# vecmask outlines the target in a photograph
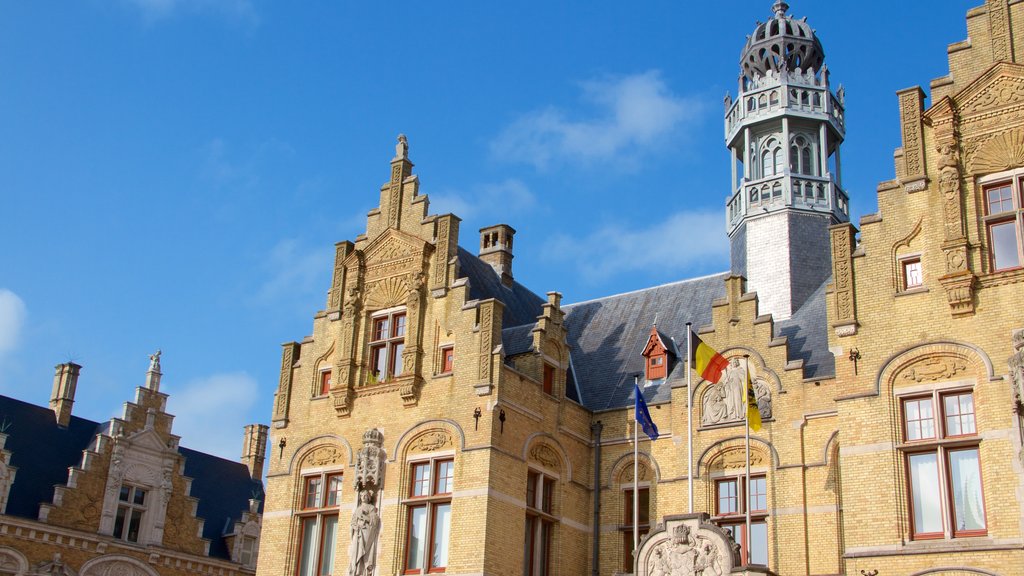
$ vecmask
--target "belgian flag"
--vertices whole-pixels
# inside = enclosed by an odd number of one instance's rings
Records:
[[[728,360],[723,356],[702,341],[695,332],[691,332],[691,362],[694,368],[699,375],[706,380],[715,383],[719,382],[723,372],[728,365]]]
[[[754,388],[753,388],[748,364],[746,368],[745,387],[747,403],[747,423],[749,428],[756,432],[761,429],[761,417]]]

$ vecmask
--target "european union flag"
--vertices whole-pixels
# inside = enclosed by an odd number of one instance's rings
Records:
[[[637,383],[634,383],[635,393],[635,418],[637,422],[652,441],[657,440],[659,432],[652,420],[646,403]]]

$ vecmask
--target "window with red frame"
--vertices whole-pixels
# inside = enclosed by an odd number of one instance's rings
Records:
[[[328,396],[331,387],[332,377],[332,373],[330,369],[325,369],[320,372],[319,379],[319,392],[318,396]]]
[[[553,366],[544,363],[543,382],[543,390],[546,394],[551,395],[553,394],[554,381],[555,377],[555,370]]]
[[[445,572],[451,538],[451,497],[453,489],[454,463],[452,459],[434,459],[411,464],[408,496],[406,500],[407,520],[405,567],[405,574],[422,574],[430,572]]]
[[[745,498],[746,488],[746,476],[732,476],[715,481],[715,522],[732,535],[734,540],[740,545],[742,558],[748,558],[750,564],[768,565],[767,499],[766,478],[762,476],[750,476],[749,497]],[[746,531],[746,521],[747,506],[750,510],[751,524],[749,538]]]
[[[380,383],[403,374],[402,355],[404,349],[406,318],[405,308],[375,314],[371,319],[370,364],[372,375]]]
[[[298,557],[297,576],[332,576],[335,557],[335,545],[337,538],[338,510],[341,500],[342,474],[338,472],[303,476],[302,480],[303,484],[301,510],[298,516],[300,539],[298,549]]]
[[[623,538],[623,572],[628,573],[633,572],[633,551],[634,493],[632,488],[623,490],[623,504],[624,516],[623,525],[621,529]],[[640,540],[650,531],[649,516],[649,488],[640,486],[637,490],[637,530]]]
[[[442,368],[441,373],[450,373],[453,371],[454,361],[454,350],[453,346],[446,346],[441,348],[441,360]]]
[[[647,360],[647,372],[646,376],[648,380],[654,380],[664,378],[666,377],[666,355],[663,351],[663,353],[650,356]]]
[[[979,442],[971,442],[977,438],[974,400],[972,391],[935,391],[926,396],[901,399],[906,473],[909,487],[911,533],[914,539],[936,539],[986,535],[987,527],[979,455]]]
[[[984,223],[989,246],[991,269],[997,271],[1019,268],[1024,260],[1022,252],[1021,233],[1023,220],[1022,215],[1022,196],[1024,187],[1019,170],[1007,179],[986,184],[982,186],[985,212]]]
[[[900,260],[901,276],[901,289],[904,291],[922,287],[923,285],[923,277],[921,259],[919,255],[912,257],[907,257]]]
[[[530,470],[528,473],[526,495],[526,526],[524,538],[524,576],[548,576],[550,572],[551,545],[557,521],[554,515],[554,500],[556,483],[555,479],[542,473]]]

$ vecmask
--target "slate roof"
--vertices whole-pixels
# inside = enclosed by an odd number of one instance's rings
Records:
[[[694,329],[711,322],[711,305],[714,300],[725,296],[725,279],[728,272],[672,283],[627,293],[564,306],[569,343],[583,406],[595,411],[628,406],[632,402],[633,376],[644,372],[644,361],[641,355],[654,323],[670,347],[673,336],[676,342],[685,343],[687,321],[692,322]],[[650,404],[669,401],[671,382],[685,377],[685,358],[677,358],[668,365],[669,373],[665,381],[644,389],[645,398]]]
[[[505,286],[498,275],[490,265],[460,246],[457,255],[459,264],[460,276],[468,278],[470,286],[469,295],[471,299],[483,300],[493,298],[501,301],[504,305],[502,324],[504,328],[529,324],[533,325],[540,314],[545,300],[521,284],[514,281],[511,287]]]
[[[775,322],[775,335],[788,337],[790,359],[804,359],[804,374],[806,378],[823,378],[835,376],[835,358],[828,348],[828,327],[825,290],[828,283],[832,281],[831,276],[815,290],[804,304],[789,319]]]
[[[50,409],[0,395],[0,430],[8,434],[5,449],[11,452],[10,465],[17,469],[7,505],[7,514],[36,520],[38,516],[40,503],[51,503],[55,485],[67,483],[69,467],[81,465],[82,452],[92,445],[97,434],[105,432],[109,423],[99,423],[72,415],[68,427],[64,429],[57,426],[54,414]],[[197,515],[205,520],[203,536],[211,541],[210,557],[231,559],[222,537],[226,525],[240,519],[243,512],[248,510],[248,499],[256,496],[262,498],[262,484],[251,479],[247,467],[243,464],[181,447],[178,451],[186,458],[185,475],[193,478],[191,495],[199,499]]]

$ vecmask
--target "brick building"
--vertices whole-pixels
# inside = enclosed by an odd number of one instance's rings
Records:
[[[172,431],[173,416],[165,411],[168,395],[159,391],[161,375],[159,352],[152,357],[144,385],[137,388],[134,400],[125,403],[123,415],[100,424],[71,414],[81,367],[71,362],[56,366],[52,398],[47,409],[0,395],[0,574],[16,576],[173,576],[191,574],[241,576],[254,573],[259,545],[266,425],[246,426],[242,462],[235,462],[185,448]]]
[[[1024,50],[1024,1],[990,0],[967,14],[969,39],[949,47],[950,74],[931,83],[930,105],[919,87],[899,92],[903,145],[896,153],[896,178],[878,186],[879,213],[861,218],[860,233],[849,221],[849,201],[842,187],[840,149],[845,136],[844,95],[831,81],[823,47],[806,21],[791,17],[780,0],[746,42],[737,97],[728,99],[724,126],[733,172],[725,209],[733,263],[729,272],[566,305],[557,292],[536,295],[513,278],[514,228],[501,224],[481,229],[476,254],[460,246],[457,215],[431,215],[401,136],[376,208],[368,214],[366,233],[338,245],[326,308],[315,315],[311,336],[284,345],[280,384],[275,397],[260,576],[427,573],[510,575],[771,573],[776,574],[983,575],[1024,573],[1021,388],[1024,384],[1024,228],[1024,67],[1015,60]],[[717,385],[686,375],[687,325],[733,362]],[[750,473],[747,479],[741,389],[748,369],[764,426],[751,437]],[[633,383],[638,383],[661,434],[656,442],[640,435],[634,464]],[[633,485],[644,541],[633,557]]]

